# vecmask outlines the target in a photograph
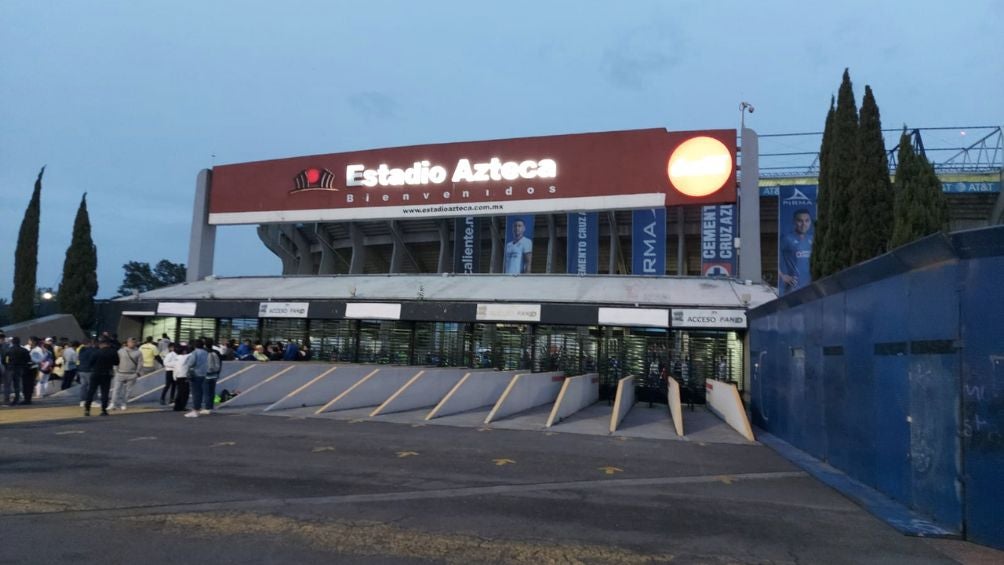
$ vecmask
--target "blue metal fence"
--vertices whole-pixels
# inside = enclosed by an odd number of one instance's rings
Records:
[[[754,369],[751,385],[751,408],[754,424],[947,527],[963,533],[973,541],[1004,548],[1004,321],[1004,226],[929,237],[828,278],[750,312],[750,352]]]

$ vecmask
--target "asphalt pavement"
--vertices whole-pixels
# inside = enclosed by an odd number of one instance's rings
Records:
[[[960,554],[995,559],[999,553],[951,553],[949,545],[903,536],[760,444],[686,441],[484,427],[464,427],[357,420],[278,417],[243,412],[188,419],[178,413],[147,408],[82,419],[76,406],[42,406],[0,410],[0,563],[670,563],[954,563]]]

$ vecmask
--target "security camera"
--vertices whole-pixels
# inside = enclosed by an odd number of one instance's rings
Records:
[[[744,110],[750,112],[748,113],[753,113],[755,109],[753,105],[747,102],[743,101],[742,103],[741,101],[740,107],[741,111]]]

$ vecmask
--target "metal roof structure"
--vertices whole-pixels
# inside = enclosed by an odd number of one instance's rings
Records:
[[[510,303],[590,303],[603,305],[752,308],[777,298],[774,290],[765,284],[749,284],[735,279],[698,277],[579,276],[570,275],[405,275],[349,276],[342,275],[212,278],[176,285],[117,299],[115,301],[253,300],[268,301],[321,300],[341,300],[365,302],[385,301],[489,302]]]

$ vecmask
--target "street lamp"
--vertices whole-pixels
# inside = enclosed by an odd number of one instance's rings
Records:
[[[54,296],[52,292],[48,291],[46,291],[42,293],[41,298],[46,301],[52,300]]]

